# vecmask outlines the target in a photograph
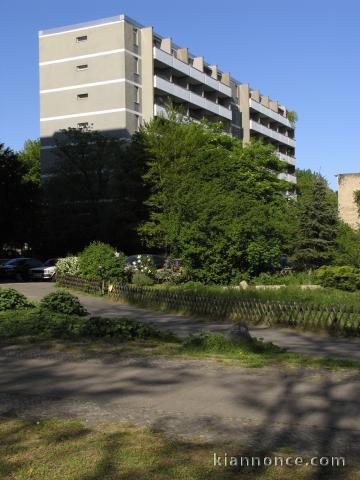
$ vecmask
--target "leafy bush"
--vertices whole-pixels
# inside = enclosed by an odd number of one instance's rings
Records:
[[[295,273],[291,273],[287,275],[274,275],[267,273],[263,273],[256,277],[251,280],[251,283],[255,285],[277,285],[281,284],[286,285],[293,285],[314,284],[318,283],[318,279],[311,273],[301,272],[297,272]]]
[[[100,242],[93,242],[81,252],[79,256],[79,264],[80,276],[87,279],[100,279],[114,283],[125,283],[127,279],[127,275],[125,271],[126,258],[124,254],[115,252],[114,248],[107,244]]]
[[[349,266],[324,266],[315,271],[315,274],[319,281],[322,286],[328,287],[340,289],[340,290],[353,291],[360,289],[360,269]]]
[[[187,276],[184,268],[180,266],[177,262],[170,258],[165,261],[164,268],[160,270],[155,273],[155,280],[159,283],[167,283],[176,285],[183,283],[187,280]]]
[[[79,262],[78,257],[72,256],[70,257],[62,258],[57,261],[55,269],[57,275],[62,276],[68,275],[73,276],[78,276],[80,272],[79,269]]]
[[[140,273],[149,277],[152,278],[154,277],[156,270],[156,268],[153,262],[153,261],[149,255],[143,255],[137,255],[137,257],[130,267],[132,272],[135,273]]]
[[[86,315],[86,310],[81,304],[77,297],[64,290],[59,291],[50,293],[43,298],[40,303],[40,310],[48,310],[53,312],[66,314],[69,315]]]
[[[151,338],[161,338],[174,337],[171,333],[162,331],[155,326],[151,324],[142,323],[137,321],[124,318],[112,318],[92,317],[85,320],[82,331],[83,336],[98,338],[102,338],[106,337],[115,338],[126,340],[144,339]]]
[[[22,294],[16,290],[12,288],[0,288],[0,311],[9,310],[13,310],[31,307],[33,304]]]
[[[132,275],[132,282],[134,285],[141,286],[150,286],[154,285],[154,280],[148,275],[144,273],[137,271],[135,271]]]
[[[198,351],[210,353],[225,353],[245,351],[249,351],[255,353],[266,353],[270,354],[284,352],[283,348],[277,346],[270,342],[264,342],[255,338],[253,341],[248,343],[242,342],[239,340],[233,339],[219,333],[205,332],[200,332],[202,333],[188,336],[183,342],[183,349],[190,351]]]
[[[7,338],[22,336],[42,336],[46,338],[50,337],[57,338],[79,338],[84,318],[72,315],[66,315],[36,308],[31,309],[19,310],[0,314],[0,337]]]

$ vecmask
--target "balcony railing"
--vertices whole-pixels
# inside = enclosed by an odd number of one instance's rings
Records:
[[[162,91],[180,99],[184,101],[197,106],[203,109],[230,120],[232,119],[232,112],[228,109],[186,89],[175,84],[155,74],[154,79],[154,88],[157,88]]]
[[[258,112],[290,128],[294,129],[294,126],[287,118],[276,112],[258,102],[253,99],[249,98],[249,106]]]
[[[263,135],[271,138],[279,142],[292,147],[295,148],[296,144],[295,140],[287,136],[273,130],[253,120],[250,120],[250,129],[259,133]]]
[[[213,78],[190,65],[183,62],[179,60],[172,55],[164,51],[157,47],[153,47],[153,55],[155,59],[167,65],[176,70],[181,72],[194,79],[201,83],[210,87],[216,91],[221,93],[231,98],[232,94],[231,92],[231,88],[220,81]]]
[[[295,165],[296,163],[296,158],[285,154],[280,152],[276,152],[277,156],[283,161],[288,163],[292,165]]]
[[[278,176],[279,179],[284,180],[290,183],[296,184],[297,182],[296,176],[288,173],[282,172],[283,173],[279,173]]]

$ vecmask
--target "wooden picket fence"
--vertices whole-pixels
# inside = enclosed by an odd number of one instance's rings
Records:
[[[327,305],[293,302],[289,303],[254,300],[245,300],[237,296],[215,295],[200,295],[196,293],[155,289],[150,287],[141,287],[117,284],[104,286],[100,280],[88,280],[67,276],[57,279],[62,286],[92,293],[102,293],[103,289],[112,297],[126,303],[159,310],[173,311],[224,320],[243,321],[250,325],[261,324],[291,326],[297,326],[305,328],[331,330],[352,335],[360,335],[360,308],[338,305]]]

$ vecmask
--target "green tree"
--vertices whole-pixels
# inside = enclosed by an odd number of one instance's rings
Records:
[[[26,173],[23,178],[24,181],[37,185],[40,185],[40,139],[32,140],[28,139],[24,144],[23,149],[18,152],[18,157],[21,162],[25,165]]]
[[[349,226],[342,222],[339,222],[336,241],[336,251],[335,256],[334,263],[338,265],[346,265],[354,267],[360,268],[360,230],[354,230]]]
[[[295,245],[295,252],[293,256],[294,265],[301,269],[309,269],[316,268],[331,263],[335,253],[335,243],[337,232],[338,221],[336,204],[334,202],[334,196],[329,192],[329,188],[324,178],[317,174],[306,184],[306,188],[303,187],[303,194],[301,191],[301,183],[299,188],[298,207],[299,224],[298,239]]]
[[[176,113],[169,111],[167,120],[155,117],[144,129],[143,136],[149,156],[148,170],[144,178],[150,188],[150,195],[146,203],[149,209],[149,218],[139,230],[149,245],[164,249],[173,256],[181,256],[192,278],[208,283],[228,283],[242,274],[255,274],[275,267],[281,253],[287,253],[291,243],[292,225],[289,221],[293,202],[286,199],[283,193],[287,188],[287,183],[277,179],[275,174],[285,166],[274,154],[271,146],[256,143],[243,147],[240,141],[223,133],[222,126],[218,124],[183,122]]]
[[[25,243],[32,245],[37,232],[36,219],[39,206],[39,185],[28,180],[29,171],[26,164],[19,159],[18,155],[14,153],[11,149],[5,148],[4,144],[0,144],[0,218],[2,227],[0,229],[0,248],[4,248],[5,243],[8,247],[15,248],[22,248]]]

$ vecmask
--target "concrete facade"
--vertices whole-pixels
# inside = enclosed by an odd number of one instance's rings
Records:
[[[143,122],[149,121],[153,116],[165,114],[164,105],[169,98],[183,109],[190,118],[222,122],[226,132],[241,139],[246,143],[253,139],[260,139],[275,146],[277,154],[287,164],[281,178],[296,184],[294,125],[288,120],[286,107],[280,106],[277,100],[273,100],[232,77],[230,73],[222,71],[217,65],[207,63],[202,56],[194,55],[186,48],[177,46],[170,38],[165,38],[154,32],[152,27],[145,27],[124,15],[116,17],[39,32],[40,84],[40,115],[42,155],[42,170],[44,174],[51,163],[51,150],[54,144],[53,134],[61,128],[90,126],[107,134],[130,138]]]
[[[360,191],[360,173],[350,173],[346,174],[338,174],[338,200],[339,214],[341,219],[350,226],[355,229],[360,228],[360,218],[358,206],[355,201],[355,192]]]

